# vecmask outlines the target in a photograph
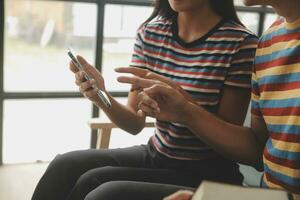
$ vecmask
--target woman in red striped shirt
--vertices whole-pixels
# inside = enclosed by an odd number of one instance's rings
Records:
[[[232,0],[157,0],[153,14],[138,30],[130,68],[118,68],[117,72],[128,72],[148,78],[166,81],[179,91],[185,94],[186,98],[222,119],[235,124],[241,125],[244,120],[249,102],[252,65],[257,42],[256,36],[245,28],[238,20]],[[147,145],[142,145],[121,149],[76,151],[57,156],[52,162],[37,186],[33,199],[53,200],[68,199],[74,200],[78,199],[91,198],[96,188],[100,188],[103,183],[118,180],[142,181],[190,186],[196,186],[204,179],[241,184],[242,178],[236,163],[223,157],[207,144],[199,139],[197,134],[173,120],[165,121],[157,119],[155,133],[150,139]],[[106,113],[117,126],[133,134],[139,133],[144,127],[145,117],[138,112],[138,100],[139,88],[133,88],[128,97],[128,102],[126,106],[122,105],[107,93],[113,105],[108,109],[100,100],[95,89],[96,87],[105,91],[104,80],[100,73],[79,56],[79,60],[86,71],[78,71],[72,62],[69,67],[76,75],[76,82],[82,93]],[[85,72],[93,79],[88,81],[84,77]]]

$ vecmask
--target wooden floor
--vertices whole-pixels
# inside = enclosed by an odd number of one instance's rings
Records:
[[[35,164],[28,164],[8,165],[4,165],[0,167],[0,200],[30,200],[35,187],[38,181],[44,172],[48,164],[49,163],[39,163]]]

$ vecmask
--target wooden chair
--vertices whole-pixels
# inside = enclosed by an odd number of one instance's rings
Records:
[[[91,129],[96,130],[98,131],[96,148],[99,149],[105,149],[109,148],[109,144],[110,140],[111,132],[113,128],[118,128],[115,124],[109,121],[100,119],[101,118],[92,118],[92,119],[88,121],[88,123]],[[154,127],[154,121],[151,121],[147,119],[145,125],[145,127]]]

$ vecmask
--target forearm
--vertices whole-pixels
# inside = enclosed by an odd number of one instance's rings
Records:
[[[260,168],[262,156],[262,147],[259,143],[254,134],[251,128],[244,127],[236,125],[226,122],[222,120],[198,106],[190,102],[187,106],[186,112],[183,122],[188,128],[202,140],[212,147],[219,153],[226,157],[241,163],[247,164]]]
[[[112,104],[110,108],[107,107],[99,100],[94,104],[99,107],[104,111],[111,121],[117,125],[120,128],[132,134],[137,134],[144,128],[145,124],[145,118],[142,118],[137,115],[135,110],[129,106],[123,105],[116,101],[113,97],[108,94],[110,100]]]

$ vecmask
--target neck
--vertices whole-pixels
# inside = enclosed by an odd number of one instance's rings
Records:
[[[196,10],[185,12],[179,12],[178,15],[178,34],[184,41],[189,42],[199,38],[204,35],[221,20],[221,17],[216,14],[216,13],[212,11],[209,5],[201,7],[201,10]]]
[[[274,5],[272,5],[274,9],[279,15],[284,17],[285,18],[287,22],[293,22],[299,19],[300,19],[300,11],[299,13],[300,7],[300,1],[298,0],[289,0],[287,1],[279,1],[279,3],[274,3]]]

